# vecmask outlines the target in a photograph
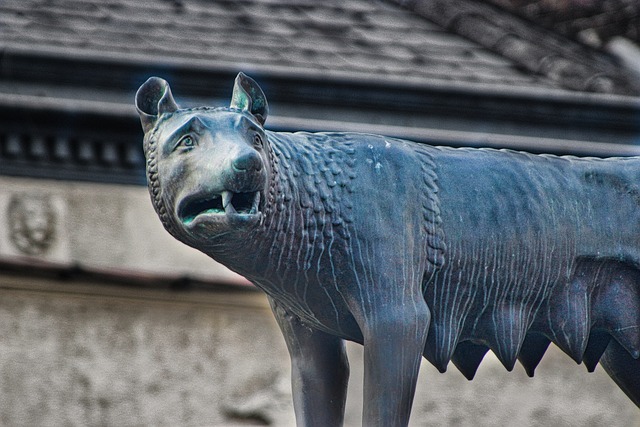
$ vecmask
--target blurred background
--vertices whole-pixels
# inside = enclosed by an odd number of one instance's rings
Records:
[[[534,152],[588,156],[626,156],[640,153],[640,6],[636,0],[322,0],[252,0],[230,1],[184,0],[1,0],[0,5],[0,426],[190,426],[293,425],[288,354],[263,295],[247,282],[205,256],[173,240],[160,226],[147,195],[141,129],[133,103],[135,91],[152,74],[167,79],[181,106],[228,105],[234,76],[242,70],[260,83],[271,105],[267,128],[282,131],[364,131],[440,145],[507,148]],[[413,426],[627,426],[640,424],[640,413],[600,368],[591,374],[552,347],[531,380],[519,364],[511,374],[489,353],[472,383],[453,368],[443,375],[424,362],[411,421]],[[362,349],[350,345],[352,372],[346,425],[360,425]]]

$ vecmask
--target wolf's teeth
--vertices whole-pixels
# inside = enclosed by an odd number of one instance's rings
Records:
[[[252,207],[250,213],[253,214],[257,213],[260,200],[260,193],[258,190],[255,194],[254,201],[253,199]]]
[[[237,212],[236,211],[231,201],[233,197],[233,193],[229,191],[223,191],[221,195],[222,199],[222,203],[225,213],[230,214],[234,214]]]
[[[231,200],[233,196],[233,193],[229,191],[224,191],[221,193],[222,201],[222,205],[225,210],[226,210],[227,206],[231,203]]]

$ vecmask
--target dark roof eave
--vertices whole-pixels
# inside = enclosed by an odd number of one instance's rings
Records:
[[[510,85],[462,82],[406,77],[383,77],[343,71],[316,70],[247,63],[237,63],[166,57],[162,58],[138,53],[110,55],[106,52],[91,52],[66,48],[57,50],[49,48],[43,50],[11,47],[3,50],[0,59],[0,75],[3,80],[16,80],[38,84],[83,85],[88,88],[107,87],[113,90],[132,91],[148,77],[156,73],[172,79],[172,85],[184,87],[189,92],[203,94],[216,91],[216,87],[222,79],[226,85],[224,92],[231,92],[227,82],[241,71],[263,80],[287,81],[303,85],[374,87],[383,90],[414,91],[421,92],[430,91],[454,94],[491,97],[522,98],[555,102],[572,102],[606,104],[633,103],[640,99],[639,95],[610,94],[562,89],[531,87],[518,87]]]
[[[80,58],[70,54],[64,55],[52,51],[42,52],[5,50],[0,61],[0,75],[4,81],[18,81],[29,84],[44,85],[79,86],[91,91],[101,88],[123,92],[123,98],[130,97],[133,104],[133,94],[139,85],[151,75],[159,75],[168,79],[180,97],[206,97],[227,99],[230,94],[232,81],[238,71],[252,73],[268,91],[269,101],[295,104],[304,103],[340,106],[350,102],[352,107],[398,110],[414,109],[419,110],[441,105],[443,100],[461,113],[473,112],[474,106],[468,99],[481,100],[486,99],[497,100],[489,105],[482,105],[478,112],[507,117],[520,109],[514,107],[535,104],[553,105],[554,109],[566,106],[583,109],[640,109],[640,97],[549,89],[545,90],[495,85],[461,83],[431,80],[404,78],[385,79],[348,73],[314,72],[307,70],[250,65],[189,61],[167,58],[160,60],[139,55],[113,58],[100,53],[93,56],[85,54]],[[18,104],[24,105],[33,101],[31,108],[65,108],[69,105],[88,111],[95,107],[88,105],[83,107],[81,100],[65,100],[65,104],[58,104],[57,100],[49,102],[43,96],[33,100],[14,98]],[[120,106],[105,107],[106,104],[96,108],[114,108],[109,114],[132,114],[133,108],[124,109]],[[0,103],[13,102],[9,93],[0,98]],[[528,108],[527,117],[535,121],[535,112]]]

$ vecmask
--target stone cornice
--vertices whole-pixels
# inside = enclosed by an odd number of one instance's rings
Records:
[[[174,301],[181,298],[176,292],[181,292],[183,296],[191,292],[199,292],[198,298],[202,298],[202,293],[214,291],[218,292],[226,290],[231,293],[255,293],[259,291],[246,280],[241,278],[235,281],[225,281],[218,278],[214,280],[206,280],[202,278],[183,275],[157,274],[134,270],[107,268],[98,268],[77,264],[67,264],[26,257],[12,257],[2,256],[0,260],[0,273],[4,278],[4,282],[0,288],[7,289],[11,288],[40,291],[58,288],[58,292],[65,292],[64,288],[60,289],[62,284],[69,286],[76,284],[90,283],[92,285],[99,284],[103,285],[102,294],[107,295],[116,295],[122,297],[125,292],[124,288],[134,288],[141,291],[152,290],[159,294],[163,291],[173,292],[165,299]],[[39,279],[38,282],[21,280],[35,277]],[[12,286],[13,283],[24,283],[24,285],[16,285]],[[52,283],[48,286],[44,286],[48,282]]]

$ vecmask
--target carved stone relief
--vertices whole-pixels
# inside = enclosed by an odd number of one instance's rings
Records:
[[[14,194],[10,199],[7,209],[10,242],[21,253],[27,255],[43,255],[49,251],[57,236],[57,225],[58,219],[50,196],[43,194]]]
[[[42,183],[21,182],[10,179],[1,179],[0,184],[0,258],[25,257],[33,257],[40,258],[49,262],[66,263],[70,261],[70,240],[67,213],[67,197],[56,188]]]

